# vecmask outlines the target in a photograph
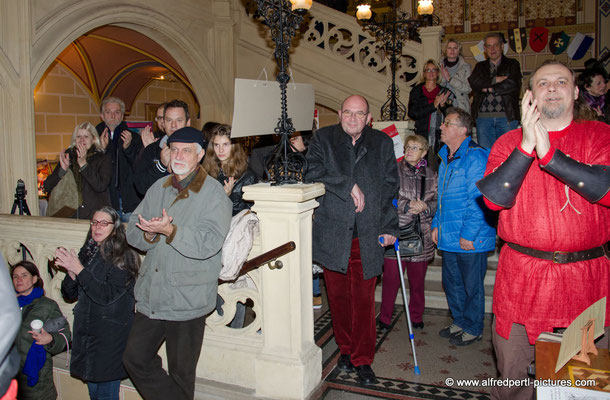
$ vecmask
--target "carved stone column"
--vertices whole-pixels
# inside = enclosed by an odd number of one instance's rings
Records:
[[[419,30],[420,37],[422,41],[422,51],[423,49],[422,60],[420,66],[420,70],[424,64],[428,59],[433,59],[438,62],[440,60],[441,52],[441,41],[444,34],[444,28],[441,26],[433,26],[431,27],[426,27]]]
[[[296,250],[280,258],[284,268],[277,270],[261,267],[261,285],[263,317],[262,331],[263,346],[255,360],[256,396],[280,399],[305,399],[321,381],[322,361],[321,349],[315,345],[313,333],[312,284],[312,221],[313,209],[319,204],[313,199],[325,193],[323,184],[301,184],[277,186],[261,183],[244,188],[244,198],[255,202],[252,210],[256,212],[260,221],[261,241],[263,251],[267,251],[289,241],[296,242]]]
[[[0,0],[0,78],[0,139],[2,155],[0,162],[0,212],[11,212],[17,180],[22,179],[26,185],[27,195],[26,199],[32,215],[38,215],[38,205],[33,117],[33,93],[30,80],[31,18],[29,1]]]

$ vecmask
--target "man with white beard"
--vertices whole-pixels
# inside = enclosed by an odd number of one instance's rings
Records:
[[[130,377],[144,399],[193,399],[197,364],[201,349],[206,317],[216,306],[217,283],[221,267],[221,249],[230,226],[232,205],[221,184],[216,179],[209,179],[208,174],[199,164],[204,154],[202,132],[188,126],[175,131],[168,139],[172,175],[160,178],[152,185],[130,218],[127,230],[127,239],[130,245],[146,253],[135,285],[136,313],[123,360]],[[159,347],[165,340],[169,372],[163,370],[161,359],[157,354]]]

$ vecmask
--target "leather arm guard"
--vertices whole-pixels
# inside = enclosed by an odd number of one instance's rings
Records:
[[[552,175],[564,183],[591,203],[595,203],[604,197],[610,189],[610,171],[608,166],[600,165],[588,165],[572,159],[559,150],[555,150],[551,159],[545,166],[541,166],[544,170]]]
[[[511,208],[515,203],[516,197],[521,187],[527,172],[534,158],[524,154],[517,149],[514,149],[507,159],[493,172],[477,182],[476,185],[482,194],[493,203],[505,208]]]

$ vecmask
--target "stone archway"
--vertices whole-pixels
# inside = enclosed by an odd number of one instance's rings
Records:
[[[42,16],[39,20],[44,22],[36,29],[32,42],[31,83],[34,88],[55,59],[72,41],[95,28],[106,25],[116,25],[142,33],[162,46],[174,57],[184,70],[194,89],[196,95],[200,101],[202,112],[209,118],[225,118],[231,109],[231,90],[226,88],[226,78],[217,75],[212,64],[206,56],[206,47],[190,39],[191,34],[184,25],[179,24],[179,15],[170,16],[162,11],[132,0],[116,6],[111,7],[96,1],[73,3],[47,16]]]

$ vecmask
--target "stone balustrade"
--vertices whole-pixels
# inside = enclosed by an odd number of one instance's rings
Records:
[[[315,344],[313,336],[311,237],[312,213],[317,204],[314,199],[324,193],[323,184],[272,186],[268,184],[258,184],[244,188],[244,197],[255,202],[252,210],[257,213],[260,224],[260,236],[256,238],[249,259],[289,241],[296,242],[296,249],[281,258],[283,269],[270,270],[266,264],[248,274],[257,288],[232,289],[229,283],[220,285],[219,292],[225,301],[223,317],[213,313],[208,317],[202,351],[197,368],[197,391],[204,391],[203,385],[234,385],[239,387],[244,399],[252,396],[280,399],[305,399],[321,381],[321,351]],[[65,273],[58,271],[50,273],[49,262],[53,259],[55,249],[60,246],[77,250],[82,246],[89,228],[88,221],[41,217],[0,214],[0,251],[10,264],[22,259],[21,243],[29,250],[28,256],[40,269],[47,296],[55,300],[71,324],[73,304],[65,303],[59,289]],[[55,359],[55,373],[61,400],[79,398],[87,394],[83,382],[69,377],[65,364]],[[226,325],[233,319],[236,302],[251,299],[254,316],[243,329],[232,329]],[[137,399],[137,394],[129,384],[121,389],[126,397]],[[164,358],[163,346],[159,353]],[[66,357],[58,356],[62,362]]]

